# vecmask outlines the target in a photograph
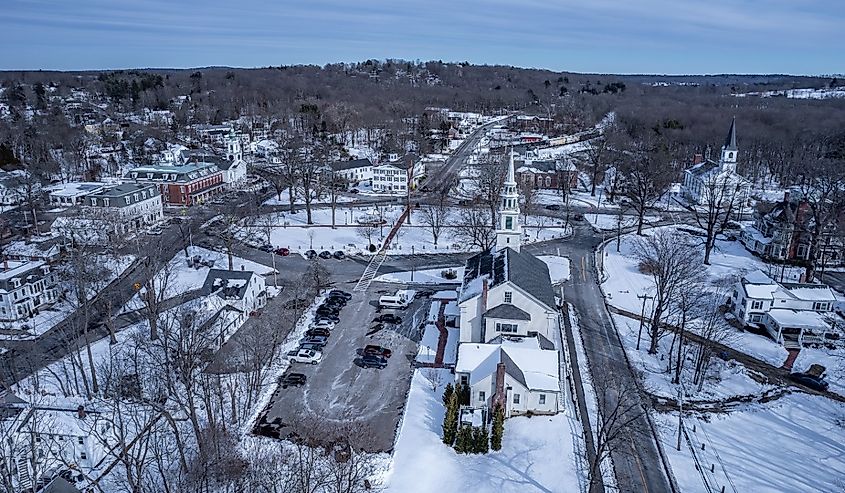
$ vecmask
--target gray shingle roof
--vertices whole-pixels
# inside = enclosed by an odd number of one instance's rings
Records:
[[[467,259],[463,284],[464,288],[477,277],[486,276],[490,279],[490,287],[509,281],[517,286],[544,304],[551,310],[555,309],[555,298],[548,267],[545,263],[529,253],[517,252],[509,247],[499,251],[487,250]]]
[[[497,318],[513,320],[531,320],[530,314],[512,304],[501,304],[485,312],[484,316],[491,318]]]
[[[235,297],[239,299],[243,298],[248,286],[249,281],[255,273],[251,271],[234,271],[219,269],[210,269],[201,291],[206,295],[217,293],[224,298]],[[243,281],[239,283],[234,283],[230,281]]]
[[[731,124],[729,131],[724,144],[725,150],[734,151],[738,150],[737,146],[735,121],[735,117],[734,117]]]
[[[336,161],[329,163],[330,168],[334,171],[340,171],[359,168],[366,167],[371,167],[372,163],[369,159],[363,158],[365,159],[359,159],[344,161]]]

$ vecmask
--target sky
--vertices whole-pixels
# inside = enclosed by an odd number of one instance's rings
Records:
[[[4,0],[0,15],[0,70],[64,70],[217,66],[250,67],[297,64],[318,64],[383,59],[466,61],[479,64],[500,64],[578,72],[684,74],[741,73],[779,73],[817,75],[845,73],[845,0],[421,0],[304,0]]]

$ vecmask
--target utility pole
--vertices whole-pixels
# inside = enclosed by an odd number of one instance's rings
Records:
[[[647,299],[652,299],[655,297],[643,294],[645,295],[637,295],[637,297],[643,300],[642,304],[642,308],[639,328],[636,349],[639,350],[640,348],[641,336],[643,328],[644,323],[645,305]]]
[[[682,419],[683,415],[683,400],[685,396],[684,391],[683,383],[681,382],[678,389],[679,413],[679,417],[678,434],[676,450],[679,451],[681,450],[681,441],[683,429],[683,423]]]

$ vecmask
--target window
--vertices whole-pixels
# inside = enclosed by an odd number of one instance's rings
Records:
[[[546,395],[544,394],[539,394],[539,403],[540,405],[544,405],[546,402]]]
[[[127,196],[124,198],[126,205],[129,205],[131,201],[130,197],[128,196]]]
[[[97,199],[92,197],[91,200],[91,204],[92,206],[96,206],[97,204]]]
[[[520,402],[520,394],[514,394],[513,397],[513,404],[519,404]]]
[[[758,310],[762,309],[762,301],[752,301],[752,304],[751,309],[754,310]]]
[[[826,311],[830,308],[827,302],[814,302],[813,306],[813,310],[820,311]]]
[[[486,395],[487,394],[483,391],[479,391],[478,399],[480,403],[481,402],[485,401]]]
[[[460,376],[460,382],[463,386],[464,385],[468,384],[468,375],[464,374]]]
[[[518,330],[518,324],[500,323],[496,323],[496,328],[497,332],[510,333],[516,333]]]
[[[110,199],[106,198],[104,198],[103,200],[104,202],[104,204],[107,208],[110,204]]]
[[[511,216],[507,216],[505,219],[505,229],[507,230],[511,230],[513,227],[513,219]]]
[[[510,291],[506,291],[504,294],[504,302],[507,303],[512,303],[512,292]]]
[[[83,460],[87,460],[87,456],[86,452],[81,452],[80,455],[80,459]]]

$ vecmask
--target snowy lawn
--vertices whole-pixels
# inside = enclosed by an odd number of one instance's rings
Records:
[[[668,360],[660,359],[668,354],[672,343],[672,336],[661,338],[659,353],[654,355],[648,353],[648,330],[643,330],[640,349],[636,349],[639,327],[639,322],[624,316],[611,314],[631,364],[642,373],[644,386],[653,394],[671,399],[677,399],[677,386],[671,383],[673,373],[667,371]],[[734,361],[725,361],[714,357],[711,361],[711,367],[707,375],[701,392],[696,392],[696,386],[692,385],[693,363],[690,359],[685,366],[682,378],[686,385],[687,398],[695,400],[718,400],[738,396],[760,395],[775,386],[760,384],[749,376],[745,367]],[[673,351],[677,355],[677,347]],[[695,353],[690,353],[690,358]]]
[[[412,282],[419,284],[461,284],[464,274],[464,268],[456,266],[454,267],[446,267],[442,268],[417,270],[413,272],[409,271],[400,271],[380,275],[374,279],[377,282],[383,282],[407,284]],[[447,271],[455,271],[456,277],[452,279],[445,278],[442,274]]]
[[[570,277],[570,261],[568,257],[548,255],[538,256],[539,259],[546,263],[549,268],[552,284],[557,284],[563,282],[568,281]]]
[[[596,231],[616,231],[619,227],[619,216],[615,214],[607,214],[585,213],[584,217]],[[637,225],[637,217],[634,215],[625,215],[622,217],[621,228],[631,227]],[[644,227],[653,223],[661,220],[661,217],[657,216],[648,215],[644,217]]]
[[[511,418],[506,421],[502,450],[484,455],[460,455],[441,441],[441,428],[444,412],[441,400],[443,385],[452,378],[448,370],[424,370],[415,370],[404,417],[396,444],[392,465],[386,477],[386,492],[441,493],[463,491],[477,493],[516,493],[566,491],[579,491],[579,482],[572,436],[570,432],[569,417],[564,415]],[[443,372],[441,385],[434,391],[425,375],[431,371]]]
[[[238,232],[241,238],[252,237],[263,242],[266,238],[266,231],[270,228],[270,243],[276,247],[286,247],[296,253],[303,253],[308,250],[344,250],[350,253],[364,253],[368,244],[367,233],[371,234],[369,241],[378,246],[388,234],[403,210],[403,206],[391,205],[378,208],[345,205],[335,208],[335,228],[331,228],[332,220],[331,208],[312,209],[312,225],[308,225],[305,210],[300,208],[295,214],[281,212],[265,215],[255,220],[256,226],[247,227]],[[459,237],[452,222],[459,220],[460,214],[457,208],[447,210],[447,216],[436,246],[430,228],[425,225],[421,209],[414,209],[409,223],[405,223],[391,242],[391,255],[423,253],[469,252],[477,249]],[[525,229],[525,242],[544,241],[571,235],[571,228],[565,228],[561,221],[545,216],[527,216]],[[364,220],[382,217],[386,223],[370,230],[359,225],[359,220]]]
[[[845,404],[822,397],[798,393],[794,393],[763,405],[755,404],[727,414],[710,414],[707,420],[685,417],[686,426],[697,454],[713,487],[712,491],[719,491],[724,484],[726,491],[765,493],[798,492],[829,492],[842,491],[845,466],[845,443],[842,439],[845,416]],[[677,429],[677,414],[656,414],[655,420],[661,433],[664,446],[681,490],[687,493],[706,492],[701,475],[695,468],[689,446],[684,441],[680,451],[676,451]],[[715,464],[715,471],[710,473],[710,464]],[[701,443],[705,444],[705,450],[701,450]]]
[[[290,206],[290,199],[289,190],[285,189],[279,194],[275,194],[264,202],[263,205],[270,206]],[[331,197],[328,195],[319,195],[312,190],[312,204],[326,204],[331,203]],[[303,189],[299,187],[294,194],[294,202],[296,207],[300,207],[304,206],[304,201],[305,193]],[[339,194],[336,198],[336,203],[347,203],[355,200],[354,196],[343,194]]]

